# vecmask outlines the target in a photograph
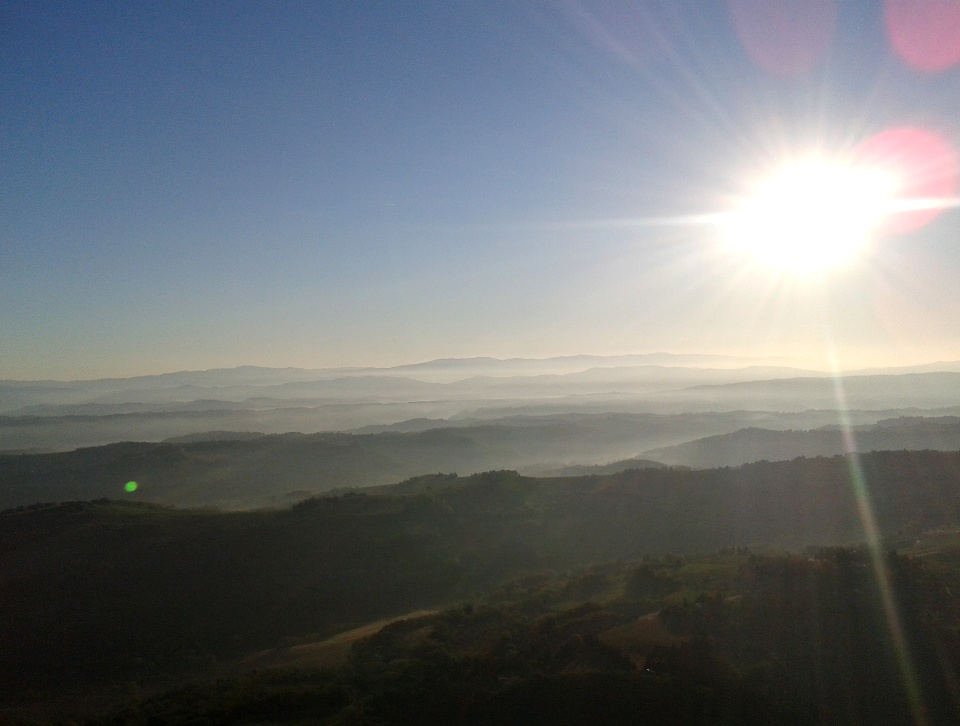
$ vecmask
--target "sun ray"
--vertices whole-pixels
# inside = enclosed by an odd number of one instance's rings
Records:
[[[828,332],[826,338],[831,359],[832,377],[836,407],[858,515],[863,528],[882,607],[893,644],[900,674],[912,714],[914,726],[927,726],[929,719],[920,688],[919,681],[901,621],[899,611],[883,549],[881,536],[876,520],[866,477],[862,464],[853,424],[849,414],[841,368]]]

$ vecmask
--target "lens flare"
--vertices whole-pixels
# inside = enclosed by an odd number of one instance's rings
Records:
[[[884,558],[883,543],[879,527],[876,521],[867,480],[862,463],[843,383],[843,377],[835,356],[832,360],[834,393],[851,483],[856,502],[857,512],[863,528],[881,603],[893,643],[898,666],[905,691],[911,709],[914,726],[927,726],[929,719],[920,688],[917,672],[902,623],[890,575]]]
[[[960,2],[956,0],[885,0],[884,18],[891,45],[903,61],[916,70],[929,73],[944,71],[960,63]]]
[[[956,201],[957,157],[949,143],[937,134],[924,129],[905,127],[886,130],[861,144],[854,150],[854,163],[863,168],[886,174],[896,180],[895,203],[883,225],[883,232],[897,234],[916,230],[927,224],[948,208],[958,206]]]
[[[808,72],[820,63],[828,52],[835,33],[837,10],[834,0],[730,0],[730,10],[737,33],[747,52],[759,66],[774,76],[785,78],[792,77]]]
[[[136,481],[128,481],[124,486],[124,490],[128,493],[133,493],[138,489],[138,485]]]

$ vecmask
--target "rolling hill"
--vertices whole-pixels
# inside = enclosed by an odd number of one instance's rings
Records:
[[[848,449],[848,434],[837,425],[804,431],[788,430],[774,430],[752,427],[668,447],[657,448],[646,451],[645,455],[667,464],[700,467],[735,466],[760,460],[788,460],[796,457],[831,456],[843,453]],[[953,416],[938,417],[903,417],[882,420],[875,424],[855,426],[850,431],[857,450],[863,452],[898,449],[911,450],[928,449],[950,451],[960,450],[960,418]]]
[[[834,457],[702,471],[637,470],[604,477],[531,479],[507,471],[438,479],[438,487],[413,493],[350,494],[308,500],[285,510],[232,513],[167,509],[151,505],[103,500],[21,508],[0,513],[0,588],[5,606],[0,628],[0,681],[5,696],[21,698],[28,689],[40,691],[154,679],[166,673],[209,667],[220,659],[240,658],[289,638],[337,633],[373,620],[471,597],[526,574],[585,566],[597,562],[635,560],[658,553],[692,554],[746,546],[796,548],[860,542],[865,535],[846,459]],[[960,527],[960,452],[882,452],[864,456],[863,469],[882,536],[911,542],[920,532]]]

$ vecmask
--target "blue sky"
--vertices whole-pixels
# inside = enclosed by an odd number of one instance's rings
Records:
[[[734,19],[758,0],[687,2],[354,2],[2,3],[0,24],[0,378],[86,378],[249,364],[283,366],[387,365],[448,356],[539,357],[577,353],[702,352],[822,359],[832,347],[845,365],[960,359],[959,213],[950,210],[919,232],[878,242],[861,263],[815,280],[778,280],[744,270],[694,217],[721,209],[755,169],[803,147],[846,148],[889,127],[921,125],[960,147],[960,69],[916,70],[893,52],[879,2],[842,3],[829,43],[807,68],[782,72],[757,58]]]

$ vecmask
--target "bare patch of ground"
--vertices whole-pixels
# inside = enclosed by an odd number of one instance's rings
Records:
[[[664,625],[658,611],[641,617],[632,623],[615,627],[599,633],[598,637],[601,642],[616,649],[624,656],[628,658],[637,670],[645,669],[647,656],[656,646],[673,646],[681,643],[690,638],[671,633]]]
[[[316,642],[300,644],[286,648],[278,648],[258,652],[244,659],[240,665],[245,669],[263,669],[293,667],[297,668],[306,667],[333,667],[341,665],[347,661],[353,644],[362,639],[373,635],[392,623],[408,620],[435,614],[435,610],[417,610],[394,618],[379,620]]]

